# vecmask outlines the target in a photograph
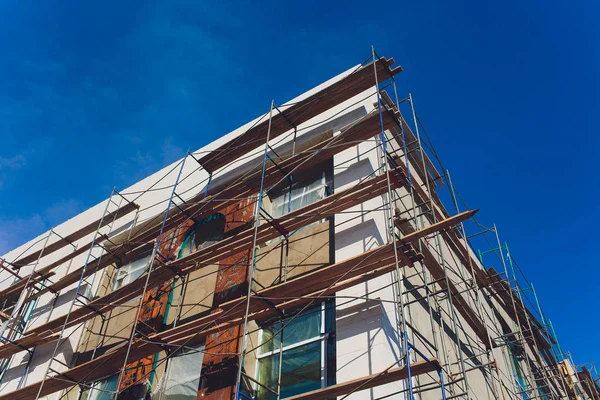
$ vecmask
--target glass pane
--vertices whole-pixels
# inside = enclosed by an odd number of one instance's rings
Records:
[[[321,330],[321,308],[317,307],[303,312],[291,321],[284,329],[283,342],[284,348],[293,344],[301,342],[308,339],[319,337]]]
[[[281,399],[321,388],[321,342],[317,341],[300,347],[289,350],[283,352],[281,378]]]
[[[115,282],[113,290],[119,289],[123,284],[123,279],[117,279]]]
[[[324,197],[325,193],[325,186],[322,177],[320,176],[311,181],[304,182],[298,185],[291,190],[291,199],[289,189],[285,189],[280,195],[272,199],[272,213],[273,217],[278,217],[312,203]]]
[[[165,395],[167,400],[195,400],[198,393],[203,357],[203,353],[204,345],[197,348],[188,350],[183,353],[172,358],[169,365],[169,371],[166,383]]]
[[[150,256],[148,256],[124,265],[119,268],[115,276],[114,289],[118,289],[122,286],[131,282],[139,277],[146,271],[147,265],[150,259]]]
[[[128,279],[128,282],[131,282],[135,280],[142,275],[143,275],[146,269],[144,266],[143,268],[139,268],[130,272]]]
[[[275,353],[274,355],[259,359],[258,362],[258,381],[272,389],[276,392],[277,390],[277,379],[279,372],[279,353]],[[276,400],[277,397],[271,392],[260,385],[257,385],[257,395],[256,400]]]
[[[281,333],[278,334],[281,328],[281,324],[282,323],[278,322],[270,326],[262,329],[261,346],[259,350],[259,354],[264,354],[276,350],[280,349],[280,341]],[[272,336],[275,335],[275,337]]]
[[[118,376],[116,375],[106,380],[95,383],[93,389],[91,389],[87,398],[89,400],[107,400],[111,399],[112,391],[113,393],[116,389],[117,380]]]

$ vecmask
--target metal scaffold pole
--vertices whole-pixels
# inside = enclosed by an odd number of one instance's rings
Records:
[[[0,338],[5,339],[5,332],[11,324],[14,326],[16,320],[22,311],[22,309],[25,304],[30,289],[29,287],[29,283],[31,279],[36,272],[36,269],[47,245],[50,238],[54,232],[51,228],[44,240],[43,247],[33,267],[31,272],[28,277],[25,285],[17,301],[9,318],[4,322],[0,328]]]
[[[65,319],[63,323],[55,345],[36,395],[36,400],[40,397],[44,384],[49,377],[48,375],[51,371],[52,364],[55,359],[58,350],[62,343],[63,337],[69,321],[69,318],[73,310],[75,303],[78,299],[82,285],[86,277],[87,268],[91,258],[94,257],[93,252],[99,236],[99,233],[104,224],[104,220],[108,213],[111,204],[113,204],[112,199],[116,192],[116,188],[113,188],[105,207],[97,228],[94,233],[90,248],[87,254],[86,259],[76,286],[76,289],[71,302]]]
[[[404,355],[405,365],[407,369],[407,380],[409,399],[414,400],[414,389],[411,374],[411,357],[410,350],[412,349],[415,354],[423,358],[427,362],[431,361],[412,344],[408,341],[408,330],[405,311],[405,293],[403,281],[404,275],[400,266],[400,259],[398,253],[398,238],[394,221],[395,214],[394,197],[395,192],[392,188],[391,177],[391,171],[388,159],[389,154],[387,148],[388,139],[386,137],[382,111],[381,96],[379,89],[379,84],[376,67],[374,73],[377,98],[377,104],[381,131],[379,144],[383,169],[382,173],[386,174],[387,194],[387,210],[383,210],[387,212],[387,227],[386,231],[388,243],[392,242],[394,253],[394,279],[395,285],[397,317],[400,323],[400,340],[402,344]],[[442,399],[446,400],[445,386],[441,367],[436,367],[439,380]],[[377,59],[374,47],[372,47],[372,57],[374,67]]]
[[[400,267],[398,255],[397,240],[394,222],[394,210],[391,184],[386,145],[387,139],[385,133],[382,116],[381,101],[379,90],[379,85],[375,63],[376,57],[374,47],[372,47],[372,53],[374,69],[375,84],[377,95],[377,103],[381,130],[380,134],[381,154],[382,163],[384,168],[382,172],[386,175],[388,212],[386,235],[387,233],[387,241],[393,243],[395,274],[397,305],[397,317],[400,323],[400,338],[404,353],[405,364],[407,368],[407,381],[409,392],[409,398],[414,400],[413,388],[410,367],[411,362],[408,338],[408,332],[404,310],[404,290],[402,280],[403,274]]]
[[[122,369],[119,373],[115,390],[115,394],[117,398],[120,392],[119,389],[125,375],[132,344],[137,330],[137,325],[143,304],[143,300],[149,284],[151,274],[155,263],[156,257],[159,253],[162,235],[173,203],[173,199],[176,194],[176,190],[180,180],[189,152],[186,152],[186,154],[183,158],[166,207],[161,227],[158,235],[150,258],[147,265],[147,270],[145,282],[140,302],[137,308],[135,317],[133,321],[133,326],[129,338]]]
[[[475,292],[475,302],[476,308],[481,319],[485,325],[489,348],[486,352],[489,366],[490,364],[495,371],[498,379],[498,384],[500,384],[501,379],[493,352],[493,344],[487,323],[485,323],[485,316],[483,310],[483,305],[480,300],[480,294],[482,294],[482,288],[480,288],[476,275],[475,268],[478,268],[472,264],[472,259],[469,253],[470,246],[467,237],[468,237],[463,222],[459,224],[462,234],[464,247],[469,265],[464,267],[469,268],[473,284],[473,288]],[[451,196],[456,212],[460,212],[460,208],[454,191],[454,186],[451,177],[450,172],[446,170],[447,183],[450,191]],[[495,381],[492,376],[492,391],[495,398],[498,399],[498,388]],[[504,394],[500,388],[500,392],[504,399]]]
[[[439,262],[443,269],[444,277],[446,282],[447,292],[447,305],[450,311],[449,314],[452,326],[456,336],[455,346],[458,357],[462,378],[464,385],[463,394],[468,398],[469,387],[467,374],[466,374],[463,354],[459,346],[460,339],[458,327],[456,320],[457,316],[453,301],[453,295],[450,289],[450,280],[443,256],[443,252],[439,240],[439,234],[437,231],[435,235],[435,240],[440,259]],[[432,191],[431,185],[429,181],[429,175],[425,161],[425,155],[423,149],[413,98],[409,92],[408,99],[411,109],[411,113],[415,128],[415,135],[417,139],[418,146],[423,169],[427,195],[429,202],[429,207],[432,217],[433,223],[437,222],[434,210],[435,206],[431,195]],[[443,318],[442,313],[440,313],[440,318]]]
[[[238,370],[236,380],[236,388],[235,395],[237,400],[241,399],[241,386],[247,347],[248,337],[248,316],[250,309],[252,291],[258,248],[257,250],[258,231],[261,219],[261,211],[263,200],[264,181],[267,162],[272,121],[275,103],[272,99],[269,112],[269,118],[266,139],[263,153],[263,157],[259,191],[257,197],[254,219],[254,223],[253,244],[251,249],[252,255],[252,260],[249,267],[247,296],[245,308],[243,328],[242,344],[240,349]]]
[[[445,344],[442,338],[438,343],[438,336],[434,321],[431,291],[429,287],[429,279],[427,269],[421,264],[422,278],[424,285],[429,321],[431,327],[434,350],[437,360],[444,360],[443,364],[447,363],[446,357]],[[424,213],[417,213],[413,183],[413,178],[411,178],[411,171],[408,153],[407,141],[403,125],[401,119],[399,126],[403,148],[403,153],[405,160],[405,164],[409,186],[408,190],[410,195],[411,205],[409,213],[410,220],[413,220],[417,229],[421,229],[425,228],[424,217]],[[395,79],[392,77],[394,96],[396,108],[401,118],[403,118],[400,109],[400,104]],[[423,239],[418,240],[419,251],[422,251],[423,245]],[[440,353],[440,344],[441,343],[442,350]],[[412,211],[412,217],[410,217],[410,211]]]
[[[525,338],[520,321],[514,296],[510,282],[510,276],[508,272],[508,268],[506,264],[504,252],[500,240],[498,231],[496,226],[494,223],[493,229],[495,234],[501,261],[508,284],[508,288],[515,317],[515,324],[520,340],[519,340],[524,351],[526,361],[528,358],[526,351],[527,348]],[[529,383],[530,388],[525,387],[524,390],[528,391],[535,392],[534,386],[535,384],[535,380],[528,361],[524,363],[527,370],[528,379],[525,384]]]

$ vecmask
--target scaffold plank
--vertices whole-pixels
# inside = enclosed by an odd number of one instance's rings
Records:
[[[446,219],[440,221],[430,225],[420,230],[406,235],[400,239],[404,242],[413,242],[417,241],[424,236],[426,236],[431,233],[444,231],[447,229],[452,227],[457,224],[470,218],[480,210],[476,209],[474,210],[466,211]],[[397,223],[397,226],[400,227],[401,223]]]
[[[394,59],[381,59],[376,61],[376,69],[372,63],[362,67],[338,81],[303,100],[285,108],[282,112],[274,115],[270,121],[266,119],[252,127],[242,134],[222,145],[209,154],[202,157],[199,162],[206,170],[212,173],[256,148],[265,142],[269,130],[270,138],[274,139],[304,122],[370,88],[375,86],[375,68],[381,81],[401,72],[403,68],[397,67],[391,70],[390,66],[394,63]]]
[[[249,319],[267,318],[275,311],[270,307],[266,308],[262,299],[268,298],[277,307],[282,310],[294,310],[310,301],[312,297],[328,295],[389,272],[395,268],[395,260],[393,254],[393,244],[386,244],[338,263],[319,269],[277,285],[261,290],[251,297]],[[138,359],[162,351],[160,344],[164,343],[171,346],[194,345],[202,342],[206,336],[232,325],[239,324],[245,313],[246,296],[221,304],[216,312],[162,332],[150,335],[147,340],[136,340],[132,343],[129,360]],[[92,360],[68,370],[63,373],[81,382],[91,382],[111,375],[119,371],[122,366],[125,355],[125,348],[121,347]],[[47,395],[57,391],[71,387],[74,383],[50,378],[48,383],[44,384],[42,395]],[[27,398],[28,395],[37,393],[40,383],[37,382],[12,393]],[[401,264],[407,264],[409,260],[401,260]],[[3,395],[0,400],[7,399]]]
[[[11,264],[18,267],[22,267],[37,260],[40,255],[46,256],[68,245],[72,244],[78,240],[94,232],[98,229],[109,224],[115,217],[121,217],[139,208],[137,204],[130,202],[114,211],[76,231],[55,242],[49,244],[42,249],[41,249],[12,262]]]
[[[33,261],[37,260],[40,255],[46,256],[92,233],[111,222],[115,218],[123,217],[139,207],[137,204],[130,202],[124,206],[108,214],[102,219],[97,220],[58,241],[51,244],[10,264],[19,266],[23,266]],[[34,272],[31,281],[36,282],[40,279],[51,277],[55,274],[52,270],[79,255],[83,254],[91,249],[92,244],[91,242],[76,249],[69,254],[54,262]],[[25,287],[31,275],[27,275],[17,282],[4,290],[0,291],[0,299],[4,299],[21,292]],[[54,289],[48,289],[44,292],[52,291]],[[97,242],[105,241],[103,238]],[[102,225],[99,224],[102,220]]]
[[[339,192],[288,214],[278,220],[279,224],[288,231],[292,232],[302,227],[381,195],[387,191],[387,179],[385,175],[380,175],[365,180],[355,186]],[[177,271],[187,274],[204,266],[213,265],[226,258],[243,250],[251,248],[253,241],[254,228],[248,228],[231,237],[207,247],[200,251],[164,265],[158,265],[151,275],[147,287],[151,288],[174,277]],[[98,313],[104,313],[140,295],[146,283],[144,274],[139,279],[89,303],[86,307],[81,307],[72,311],[66,327],[74,326],[91,318]],[[37,334],[44,332],[54,332],[64,325],[67,316],[63,315],[35,328],[26,331],[24,335]],[[259,244],[280,236],[280,232],[269,224],[264,224],[259,227],[258,234]],[[393,170],[389,173],[399,173],[397,181],[406,183],[405,178],[397,170]],[[4,348],[0,346],[0,352]]]
[[[297,174],[309,169],[316,163],[320,162],[355,145],[357,141],[365,140],[376,135],[380,127],[379,114],[374,112],[348,127],[341,130],[340,135],[327,139],[303,152],[290,157],[282,161],[278,166],[270,165],[265,172],[265,186],[273,185],[282,178],[281,171],[293,171]],[[210,197],[218,194],[220,198],[230,198],[234,200],[214,202],[212,197],[205,198],[203,194],[195,197],[189,201],[189,206],[181,205],[183,211],[176,209],[167,222],[164,230],[168,230],[180,224],[192,215],[196,218],[200,219],[214,212],[215,205],[223,207],[236,201],[234,197],[252,196],[258,189],[261,172],[257,171],[243,181],[223,191],[218,188],[212,188],[209,192]],[[128,241],[112,249],[110,254],[105,255],[105,259],[99,265],[94,261],[88,264],[85,276],[86,277],[113,263],[120,257],[132,258],[128,252],[134,247],[130,243],[150,242],[159,234],[162,220],[138,233]],[[28,302],[48,292],[61,290],[78,281],[84,267],[80,267],[62,278],[57,282],[30,296]],[[390,128],[394,122],[390,114],[386,113],[383,117],[383,122],[386,129]],[[78,254],[73,254],[62,259],[45,269],[52,269]],[[85,249],[76,250],[79,255],[90,248],[89,244]],[[21,289],[11,288],[11,292],[18,293]],[[138,253],[144,249],[135,247]],[[250,186],[248,182],[256,183]]]
[[[398,368],[394,368],[384,372],[377,373],[327,387],[320,389],[285,398],[284,400],[326,400],[337,397],[364,390],[405,379],[408,377],[408,369],[406,365]],[[410,372],[411,376],[417,376],[436,371],[441,368],[438,360],[435,358],[429,361],[422,361],[411,363],[410,368]]]

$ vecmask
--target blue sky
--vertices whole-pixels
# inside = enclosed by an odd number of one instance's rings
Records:
[[[107,1],[103,2],[3,0],[0,4],[0,245],[0,254],[106,198],[114,185],[120,190],[184,155],[186,148],[196,149],[268,110],[272,98],[281,103],[367,58],[373,44],[380,55],[393,56],[405,69],[399,77],[399,92],[413,94],[417,110],[456,186],[472,208],[480,208],[479,220],[486,225],[497,223],[503,240],[508,242],[515,259],[534,283],[547,314],[552,318],[564,349],[572,350],[577,364],[600,359],[598,342],[597,292],[600,275],[596,253],[600,181],[595,169],[600,147],[596,120],[600,106],[600,27],[600,3],[589,1],[434,2],[430,1],[379,3],[370,10],[365,2],[330,4],[317,1],[204,5],[196,1]]]

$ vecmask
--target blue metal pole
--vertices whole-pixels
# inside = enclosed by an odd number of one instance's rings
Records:
[[[263,157],[263,163],[261,173],[261,179],[256,208],[255,211],[255,221],[254,233],[252,262],[250,266],[246,308],[244,316],[244,326],[242,344],[238,371],[236,380],[236,400],[239,400],[241,395],[241,388],[242,374],[244,366],[246,346],[247,346],[248,324],[248,316],[250,308],[250,302],[252,291],[252,283],[256,266],[257,246],[257,240],[258,230],[260,223],[260,211],[262,207],[263,198],[264,182],[268,153],[272,119],[273,110],[275,106],[274,101],[272,99],[269,115],[269,120]]]
[[[148,270],[142,296],[143,300],[148,284],[153,265],[159,248],[166,223],[176,190],[178,184],[189,152],[188,151],[183,159],[170,196],[168,202],[159,234],[151,256],[148,262]],[[127,361],[135,333],[137,321],[140,314],[141,307],[143,303],[140,301],[133,324],[133,327],[130,336],[126,354],[121,372],[119,376],[115,390],[117,395],[127,366]]]
[[[442,400],[446,400],[446,397],[445,386],[443,378],[442,370],[441,368],[437,370],[440,381],[442,396]]]

